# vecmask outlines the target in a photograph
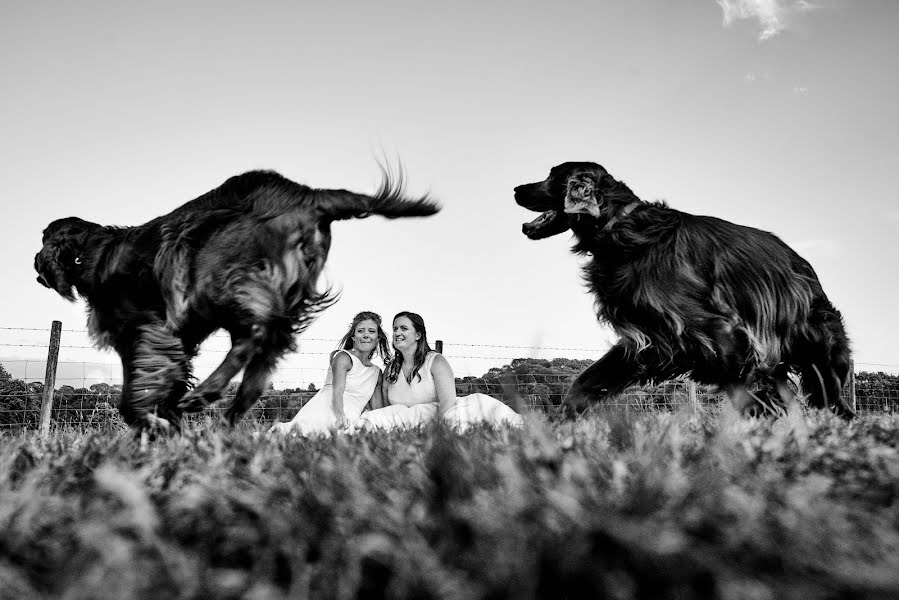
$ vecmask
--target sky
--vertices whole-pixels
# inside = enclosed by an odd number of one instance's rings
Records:
[[[777,0],[481,2],[81,2],[1,0],[0,5],[0,171],[3,292],[0,296],[0,362],[18,376],[42,380],[50,322],[64,323],[60,361],[69,378],[108,380],[121,377],[116,355],[90,349],[83,301],[71,304],[36,282],[32,263],[46,225],[59,217],[76,216],[106,225],[140,225],[250,169],[271,168],[305,185],[373,192],[379,183],[378,157],[404,164],[410,194],[431,193],[444,207],[434,218],[389,221],[375,218],[333,224],[333,243],[324,281],[342,291],[342,297],[301,338],[299,353],[284,358],[275,381],[285,388],[321,379],[333,345],[359,310],[375,310],[389,323],[394,313],[409,309],[424,316],[430,340],[441,339],[457,375],[479,375],[516,357],[599,358],[616,337],[597,321],[568,233],[537,242],[523,237],[520,225],[536,216],[514,204],[513,187],[544,178],[552,166],[565,161],[596,161],[645,200],[664,200],[681,211],[710,215],[773,232],[810,260],[832,302],[842,311],[859,369],[899,372],[896,263],[899,247],[899,207],[894,176],[899,170],[899,35],[899,4],[890,0]],[[218,335],[205,344],[195,363],[200,376],[224,357],[228,338]]]

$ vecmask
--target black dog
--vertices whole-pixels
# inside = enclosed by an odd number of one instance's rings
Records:
[[[100,347],[113,347],[122,358],[124,377],[120,411],[126,423],[141,429],[153,426],[165,429],[180,419],[182,411],[198,411],[219,397],[231,379],[244,367],[244,378],[226,416],[232,425],[253,406],[268,382],[277,360],[295,347],[294,336],[306,329],[317,313],[336,301],[336,295],[316,289],[331,243],[331,221],[378,214],[389,218],[432,215],[440,208],[426,197],[404,197],[402,170],[395,179],[385,169],[381,187],[373,197],[342,190],[312,189],[269,171],[253,171],[228,179],[223,185],[144,225],[123,228],[103,226],[74,217],[54,221],[43,231],[43,247],[34,259],[39,282],[74,302],[76,292],[88,302],[90,335]],[[232,347],[221,365],[203,382],[191,390],[191,360],[203,340],[220,327],[231,333]]]
[[[710,217],[692,215],[668,208],[664,203],[643,202],[598,164],[586,162],[557,165],[545,181],[515,187],[515,200],[520,206],[543,214],[523,227],[524,234],[535,241],[571,229],[577,239],[573,251],[592,257],[584,268],[586,280],[597,301],[599,319],[611,325],[621,339],[609,352],[577,377],[562,404],[571,413],[619,392],[629,385],[689,374],[695,381],[718,385],[740,410],[754,409],[772,402],[784,404],[789,371],[800,372],[810,406],[831,408],[840,415],[851,416],[853,411],[839,396],[850,369],[850,349],[840,313],[828,300],[811,265],[773,234]]]

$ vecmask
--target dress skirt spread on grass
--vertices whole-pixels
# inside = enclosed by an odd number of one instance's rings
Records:
[[[463,431],[473,424],[484,423],[496,426],[505,425],[520,426],[523,418],[503,402],[485,394],[478,393],[456,398],[445,407],[439,405],[431,368],[436,352],[430,352],[418,374],[408,381],[400,375],[395,382],[387,383],[387,396],[391,405],[386,407],[366,412],[359,417],[355,424],[356,428],[385,429],[402,429],[421,426],[439,417],[450,426],[458,430]]]

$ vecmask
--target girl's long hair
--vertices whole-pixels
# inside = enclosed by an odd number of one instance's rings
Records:
[[[394,316],[393,323],[400,317],[406,317],[412,322],[415,332],[420,334],[413,360],[413,369],[409,379],[409,383],[417,375],[420,381],[421,377],[419,372],[425,361],[427,356],[431,349],[428,343],[425,324],[421,316],[415,313],[407,311],[403,311]],[[402,369],[403,361],[403,356],[401,352],[396,352],[391,360],[387,365],[385,372],[385,378],[390,383],[396,382]]]
[[[363,320],[373,320],[377,325],[377,331],[378,341],[376,346],[369,354],[369,361],[377,351],[386,364],[391,360],[390,348],[387,336],[382,327],[382,320],[379,314],[369,311],[362,311],[355,316],[347,332],[342,338],[338,345],[337,349],[351,350],[354,346],[354,334],[357,327]],[[334,353],[330,356],[333,360]]]

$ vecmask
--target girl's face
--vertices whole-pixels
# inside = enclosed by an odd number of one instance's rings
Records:
[[[408,317],[402,316],[394,320],[393,327],[393,345],[396,350],[401,352],[414,349],[417,345],[418,340],[421,338],[421,334],[416,331],[412,322]]]
[[[377,345],[379,326],[374,320],[367,319],[361,321],[357,324],[353,334],[353,338],[354,348],[363,353],[369,353],[374,350]]]

